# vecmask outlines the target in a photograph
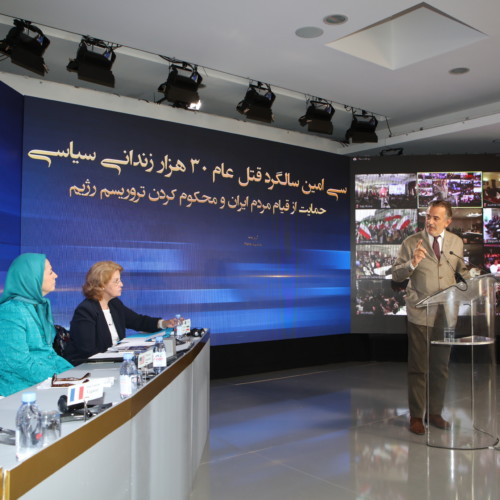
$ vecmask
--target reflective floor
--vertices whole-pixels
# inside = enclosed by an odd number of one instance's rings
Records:
[[[500,496],[500,452],[494,449],[454,451],[426,446],[426,437],[413,435],[407,430],[408,418],[406,391],[406,363],[350,363],[329,365],[212,381],[210,438],[195,480],[190,500],[355,500],[458,499],[497,500]]]

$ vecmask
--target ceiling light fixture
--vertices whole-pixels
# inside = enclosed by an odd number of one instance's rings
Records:
[[[378,143],[378,138],[375,132],[378,122],[378,121],[374,115],[370,114],[363,110],[360,114],[353,114],[353,118],[351,123],[351,127],[346,131],[346,141],[353,143],[364,143],[368,142],[373,143]]]
[[[333,131],[333,126],[331,122],[333,115],[335,111],[330,102],[320,98],[312,98],[307,101],[307,109],[306,114],[299,118],[299,122],[301,126],[308,125],[308,131],[322,133],[331,135]]]
[[[265,83],[257,82],[257,84],[250,83],[244,99],[238,103],[236,108],[238,112],[250,119],[270,123],[274,120],[274,117],[271,109],[276,96],[272,91],[270,85]]]
[[[380,151],[380,156],[398,156],[403,155],[404,149],[402,148],[391,148],[387,149],[384,149]]]
[[[348,21],[348,17],[344,15],[340,14],[332,14],[334,15],[329,15],[323,18],[323,22],[328,25],[338,25],[343,24]]]
[[[111,69],[116,58],[114,50],[119,46],[86,36],[81,40],[75,59],[71,59],[66,68],[69,71],[78,73],[78,78],[85,81],[114,88],[115,83],[115,79]]]
[[[0,42],[0,52],[2,52],[11,58],[11,62],[27,69],[39,75],[44,76],[48,69],[44,62],[43,55],[50,42],[50,41],[43,33],[41,29],[34,25],[29,21],[14,19],[14,27],[10,29],[5,39]]]
[[[166,100],[172,103],[172,107],[177,107],[185,109],[191,109],[195,110],[200,109],[201,103],[198,92],[198,89],[203,79],[201,75],[198,73],[197,66],[184,62],[176,62],[169,65],[169,74],[167,80],[158,87],[158,91],[163,93],[165,97],[158,101],[158,104]]]
[[[324,33],[323,29],[316,27],[306,26],[308,27],[303,27],[296,30],[295,32],[296,36],[300,37],[301,38],[315,38],[320,37]]]
[[[469,68],[463,67],[457,67],[449,70],[449,74],[456,75],[462,75],[467,73],[471,70]]]

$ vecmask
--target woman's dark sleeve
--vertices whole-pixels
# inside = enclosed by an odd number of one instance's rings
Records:
[[[96,342],[97,316],[90,306],[87,304],[80,304],[75,311],[70,324],[70,337],[77,356],[85,358],[97,353],[98,349]]]
[[[125,318],[125,325],[127,329],[132,329],[136,331],[145,331],[143,332],[153,333],[160,330],[158,327],[158,322],[160,318],[155,318],[148,316],[139,314],[128,308],[124,304],[120,302],[123,309],[123,313]]]

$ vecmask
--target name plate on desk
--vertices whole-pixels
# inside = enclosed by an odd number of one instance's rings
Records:
[[[150,349],[146,351],[139,354],[137,360],[138,358],[138,368],[141,369],[153,363],[153,353],[152,349]]]
[[[68,387],[67,398],[67,402],[68,406],[83,402],[88,401],[99,398],[103,396],[103,385],[102,381],[95,380],[82,384],[75,385]]]
[[[166,337],[164,338],[164,342],[166,350],[167,359],[168,359],[176,355],[176,341],[174,337],[170,336],[171,337]]]
[[[178,329],[177,335],[179,336],[183,336],[189,334],[191,329],[191,320],[189,319],[184,319],[182,323],[177,327]]]

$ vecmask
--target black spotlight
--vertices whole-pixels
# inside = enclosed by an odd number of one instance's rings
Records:
[[[378,143],[378,138],[375,132],[378,122],[374,115],[370,115],[363,111],[362,114],[353,114],[353,118],[350,129],[347,130],[346,135],[346,141],[354,143],[364,143],[368,142],[373,143]]]
[[[7,55],[11,58],[12,63],[16,64],[42,76],[49,70],[44,63],[43,55],[50,42],[50,41],[43,33],[41,29],[27,21],[15,19],[13,28],[11,28],[4,40],[0,41],[0,51]]]
[[[270,123],[273,121],[274,117],[271,108],[276,96],[271,90],[270,85],[259,82],[256,84],[250,84],[245,96],[244,100],[240,101],[236,108],[238,112],[246,116],[250,119]]]
[[[172,103],[173,107],[177,107],[185,109],[199,109],[201,104],[198,92],[198,89],[203,79],[197,70],[197,66],[185,62],[181,63],[174,63],[170,65],[168,79],[158,87],[158,91],[163,93],[165,97],[161,99],[158,104],[166,100]]]
[[[380,151],[380,156],[398,156],[403,155],[404,149],[402,148],[392,148],[388,149],[384,149]]]
[[[309,100],[307,110],[305,115],[299,118],[299,122],[301,126],[308,125],[308,131],[322,133],[331,135],[333,131],[333,127],[331,120],[335,111],[333,107],[330,103],[323,99],[319,99]]]
[[[105,86],[114,87],[115,83],[115,79],[111,69],[116,57],[114,50],[118,46],[107,43],[103,41],[86,36],[82,38],[75,59],[71,59],[67,67],[67,71],[78,72],[78,79]]]

